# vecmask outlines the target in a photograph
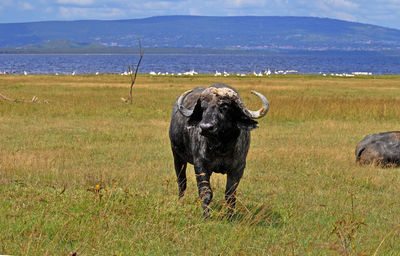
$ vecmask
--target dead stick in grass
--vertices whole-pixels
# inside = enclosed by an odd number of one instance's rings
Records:
[[[17,99],[13,99],[6,96],[0,93],[0,98],[2,98],[4,100],[12,102],[16,102],[33,103],[37,103],[38,101],[38,97],[36,96],[33,97],[31,101],[27,100],[22,99],[22,100]],[[48,104],[48,101],[46,100],[44,100],[44,103]]]
[[[9,98],[4,95],[0,93],[0,97],[5,100],[8,101],[15,102],[18,100],[10,98]]]
[[[132,89],[133,91],[133,86],[135,82],[137,76],[138,70],[139,67],[144,54],[144,52],[141,46],[141,42],[140,38],[138,38],[139,50],[140,57],[138,62],[136,66],[134,75],[133,76],[133,71],[134,65],[129,65],[128,68],[129,73],[131,78],[130,95],[130,104],[132,104],[133,100]]]

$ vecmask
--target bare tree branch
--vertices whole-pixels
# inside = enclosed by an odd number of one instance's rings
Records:
[[[138,71],[141,61],[144,55],[144,51],[141,46],[141,42],[140,38],[138,38],[139,50],[140,57],[138,62],[136,66],[136,69],[132,63],[132,65],[128,65],[128,70],[131,78],[130,95],[130,104],[132,104],[133,99],[132,92],[134,84],[135,83]],[[135,73],[133,75],[133,71],[134,67],[135,69]]]

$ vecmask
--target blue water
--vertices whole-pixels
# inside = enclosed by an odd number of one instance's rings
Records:
[[[213,73],[217,70],[220,72],[226,71],[230,73],[245,73],[262,72],[268,69],[272,71],[277,70],[295,70],[303,74],[369,72],[376,74],[400,74],[400,57],[386,56],[277,56],[253,55],[220,55],[212,54],[208,55],[190,54],[178,54],[180,55],[168,54],[161,55],[155,54],[145,54],[138,73],[161,72],[176,73],[194,70],[199,73]],[[102,54],[78,55],[26,55],[0,54],[0,73],[5,71],[11,74],[23,74],[25,70],[30,74],[70,74],[75,71],[76,74],[101,73],[122,73],[126,71],[128,64],[136,64],[138,60],[138,55],[106,55]]]

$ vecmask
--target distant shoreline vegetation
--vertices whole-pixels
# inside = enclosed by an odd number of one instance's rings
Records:
[[[232,54],[237,55],[258,55],[260,54],[268,56],[400,56],[400,51],[380,51],[344,50],[267,50],[250,49],[248,50],[240,49],[226,49],[204,48],[145,48],[145,55],[148,54],[224,54],[228,55]],[[138,49],[133,47],[114,47],[92,48],[80,47],[82,48],[67,48],[47,49],[25,48],[0,48],[0,54],[139,54]]]

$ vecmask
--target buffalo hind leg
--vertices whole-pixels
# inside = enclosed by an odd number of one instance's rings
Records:
[[[241,176],[229,174],[227,176],[227,181],[225,193],[225,199],[227,203],[228,207],[228,216],[231,217],[233,216],[234,211],[236,203],[236,191],[240,181],[241,177]]]
[[[186,173],[187,162],[184,161],[179,158],[178,156],[174,155],[174,162],[175,170],[177,178],[177,181],[179,189],[179,199],[183,197],[187,186],[187,182]]]
[[[196,168],[195,167],[196,178],[198,189],[199,195],[202,201],[202,205],[203,215],[205,217],[209,217],[209,205],[212,199],[213,195],[212,190],[210,186],[210,175],[204,171],[200,171]]]

